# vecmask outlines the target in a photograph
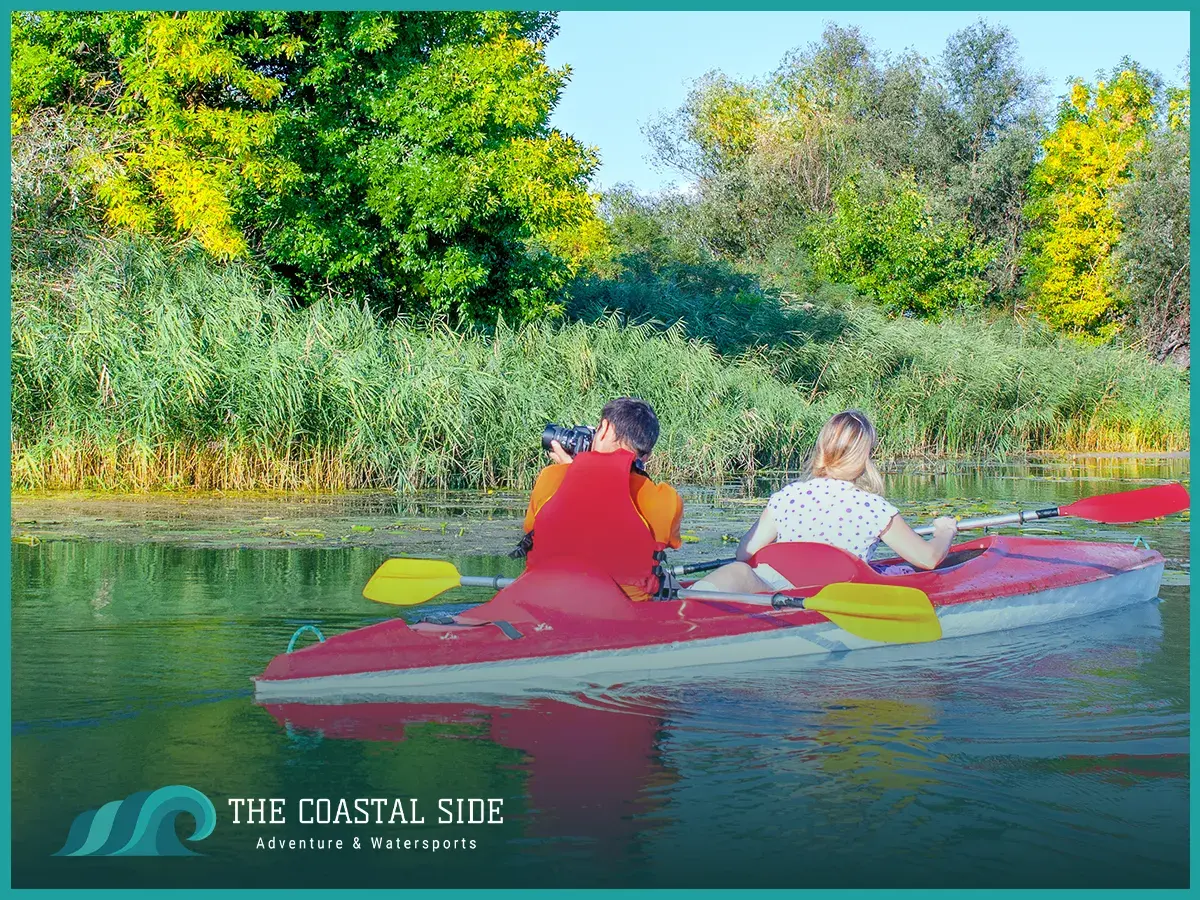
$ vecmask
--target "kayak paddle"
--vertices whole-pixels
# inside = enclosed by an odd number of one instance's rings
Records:
[[[807,609],[820,613],[848,632],[869,640],[898,643],[910,643],[936,640],[941,637],[941,628],[932,604],[924,592],[911,587],[855,583],[838,583],[826,586],[812,597],[800,598],[777,593],[773,595],[680,589],[674,593],[680,598],[707,601],[722,601],[780,609],[789,608]],[[362,594],[369,600],[401,606],[418,605],[454,587],[463,586],[490,587],[497,590],[512,583],[515,579],[499,576],[464,576],[448,561],[423,559],[393,558],[384,562],[368,582]]]
[[[454,587],[463,586],[491,587],[498,590],[514,580],[499,576],[462,576],[453,564],[442,560],[394,558],[384,562],[372,576],[364,589],[364,596],[368,599],[395,605],[418,605]],[[713,569],[737,561],[729,558],[672,567],[671,573],[677,576]]]
[[[504,577],[463,576],[451,562],[440,560],[401,558],[392,558],[385,561],[372,576],[364,588],[363,594],[368,600],[402,606],[419,605],[446,591],[459,586],[472,586],[491,587],[497,590],[512,583],[515,579]]]
[[[958,530],[1005,526],[1064,516],[1077,517],[1105,524],[1123,524],[1151,519],[1189,509],[1188,491],[1178,482],[1082,499],[1062,507],[1051,507],[958,521]],[[931,525],[912,529],[920,536],[934,533]]]
[[[846,631],[869,640],[894,643],[912,643],[938,640],[942,635],[941,626],[931,602],[922,590],[906,586],[848,582],[829,584],[812,597],[794,597],[780,593],[772,595],[681,589],[676,592],[680,598],[707,601],[723,601],[771,607],[776,609],[797,608],[818,612]]]

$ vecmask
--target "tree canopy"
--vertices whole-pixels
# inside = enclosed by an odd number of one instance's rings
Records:
[[[387,313],[444,316],[457,323],[528,319],[565,312],[590,279],[619,280],[623,272],[658,281],[659,297],[707,268],[738,284],[723,294],[746,298],[744,276],[793,293],[830,291],[908,315],[936,317],[988,305],[1042,321],[1087,341],[1140,340],[1156,358],[1179,357],[1190,341],[1189,86],[1171,87],[1129,59],[1094,80],[1075,80],[1054,110],[1045,99],[1045,80],[1025,69],[1010,31],[981,20],[951,35],[937,58],[880,52],[860,29],[833,24],[762,77],[745,81],[713,70],[694,82],[683,104],[645,128],[656,161],[689,176],[690,190],[643,198],[627,188],[591,193],[599,153],[548,124],[571,71],[546,65],[545,44],[556,34],[556,14],[532,11],[80,11],[12,14],[14,270],[62,267],[88,224],[198,246],[220,261],[249,255],[288,282],[299,303],[333,296]]]
[[[379,308],[405,312],[442,311],[463,319],[509,315],[528,318],[553,308],[563,285],[586,257],[601,250],[604,232],[586,182],[598,163],[595,152],[547,124],[570,71],[546,66],[543,46],[556,30],[554,14],[536,12],[192,12],[26,12],[13,14],[13,125],[19,132],[47,110],[85,124],[91,144],[73,155],[76,176],[86,183],[108,223],[113,227],[194,238],[214,256],[233,257],[253,250],[291,280],[301,298],[337,291],[368,299]]]
[[[929,314],[980,303],[985,296],[1003,297],[1016,286],[1027,182],[1039,149],[1037,102],[1042,83],[1021,68],[1011,33],[981,22],[951,36],[941,61],[934,63],[911,52],[895,58],[876,52],[859,29],[828,25],[820,40],[788,55],[769,80],[742,84],[714,72],[697,81],[682,108],[652,124],[647,131],[660,163],[697,176],[707,243],[717,252],[763,261],[783,237],[812,252],[822,275],[847,280],[892,307]]]
[[[689,241],[716,257],[768,273],[786,255],[824,280],[849,284],[889,309],[928,316],[989,303],[1036,317],[1086,340],[1109,340],[1127,329],[1161,358],[1188,344],[1188,140],[1191,95],[1187,87],[1164,90],[1159,78],[1128,59],[1093,83],[1077,79],[1053,116],[1044,103],[1045,82],[1024,68],[1011,32],[981,20],[950,36],[939,59],[879,53],[858,29],[830,24],[819,40],[789,53],[769,78],[743,82],[713,71],[695,82],[683,106],[651,123],[646,131],[659,163],[696,179],[684,213],[678,201],[640,203],[667,228],[658,245]]]

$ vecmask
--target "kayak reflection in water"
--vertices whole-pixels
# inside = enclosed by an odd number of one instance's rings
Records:
[[[957,522],[951,515],[935,519],[933,538],[927,542],[904,521],[894,506],[882,497],[883,479],[870,457],[878,441],[875,428],[864,413],[850,409],[833,416],[822,429],[810,457],[809,478],[791,483],[771,496],[757,523],[743,536],[736,553],[738,561],[722,567],[694,585],[693,589],[747,592],[781,591],[794,586],[787,578],[765,563],[752,567],[749,562],[759,550],[775,542],[806,542],[833,545],[866,561],[882,539],[905,560],[920,569],[934,569],[945,557],[957,532]]]
[[[681,547],[680,526],[683,510],[682,498],[670,485],[653,483],[640,466],[650,455],[659,435],[659,424],[651,405],[639,399],[620,397],[605,404],[595,433],[571,448],[579,451],[573,456],[556,440],[550,440],[549,450],[553,463],[541,471],[534,487],[524,524],[526,534],[521,546],[527,551],[527,569],[562,568],[611,576],[633,601],[649,600],[660,591],[664,549]],[[587,429],[570,429],[570,435]]]
[[[391,766],[384,771],[410,771],[423,760],[445,760],[447,748],[455,748],[467,739],[520,754],[515,764],[498,764],[498,769],[521,773],[520,802],[505,804],[506,818],[525,838],[588,841],[594,859],[627,860],[631,845],[669,822],[661,813],[666,802],[663,788],[677,780],[677,774],[663,763],[660,743],[665,733],[664,712],[652,705],[626,701],[616,708],[539,697],[511,703],[487,704],[454,701],[437,703],[379,702],[327,706],[298,703],[270,704],[265,708],[292,735],[402,745],[412,743],[404,766]],[[433,775],[423,771],[420,781],[428,789]],[[462,772],[452,778],[455,789],[461,789]],[[378,784],[381,791],[393,786]]]

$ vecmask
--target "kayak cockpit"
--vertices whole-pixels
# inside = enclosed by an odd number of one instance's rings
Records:
[[[988,546],[984,544],[985,538],[972,542],[979,546],[967,545],[961,545],[951,550],[947,555],[932,571],[942,573],[956,568],[981,556],[987,552]],[[890,556],[871,561],[872,565],[881,568],[891,566],[906,565],[905,560],[895,556]]]

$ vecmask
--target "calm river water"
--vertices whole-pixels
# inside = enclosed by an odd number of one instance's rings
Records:
[[[395,611],[363,600],[361,587],[389,551],[407,552],[403,530],[383,543],[330,545],[332,530],[379,535],[399,517],[411,534],[479,535],[467,550],[442,549],[469,572],[518,570],[500,555],[519,530],[517,500],[482,513],[455,499],[337,498],[305,516],[338,520],[313,548],[259,541],[250,525],[188,532],[189,510],[183,503],[169,524],[129,526],[115,539],[99,539],[79,521],[49,521],[33,500],[15,503],[13,559],[12,648],[13,886],[500,887],[1186,887],[1189,882],[1188,522],[1180,517],[1121,528],[1061,520],[1035,530],[1040,535],[1123,542],[1143,536],[1168,559],[1161,600],[1108,616],[982,637],[718,669],[652,683],[596,686],[498,703],[389,703],[327,708],[256,706],[249,683],[303,622],[333,633],[381,620]],[[890,492],[911,519],[1032,507],[1189,476],[1187,460],[1103,460],[1011,465],[928,465],[889,475]],[[204,791],[217,808],[217,828],[186,858],[56,858],[78,813],[174,783]],[[740,534],[761,508],[752,499],[776,485],[688,491],[686,560],[729,554],[721,534]],[[316,826],[296,821],[301,798],[415,798],[424,824]],[[503,798],[503,824],[437,824],[439,798]],[[286,825],[232,824],[229,798],[284,798]],[[345,840],[343,850],[283,851],[257,847],[268,838]],[[371,848],[371,838],[401,840],[401,849]],[[180,836],[191,835],[190,816],[176,821]],[[409,609],[413,618],[453,604]]]

